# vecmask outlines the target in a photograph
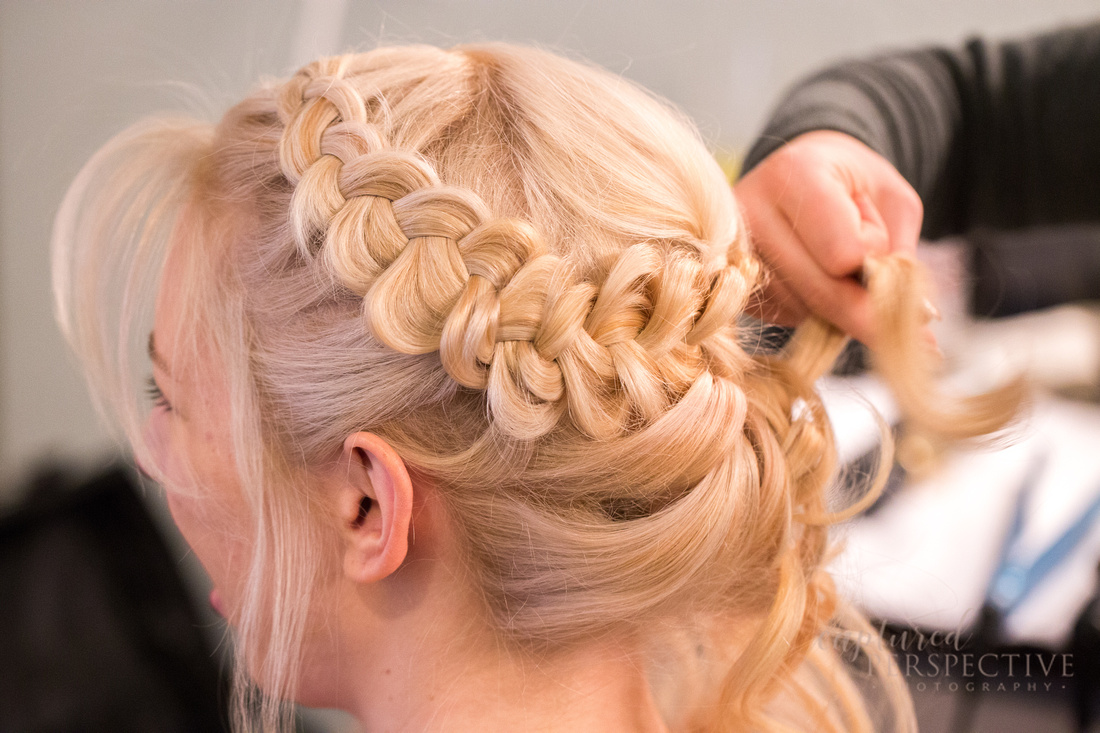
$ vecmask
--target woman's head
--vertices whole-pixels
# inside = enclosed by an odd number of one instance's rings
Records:
[[[643,623],[706,588],[735,507],[754,503],[727,490],[728,483],[755,484],[755,455],[745,431],[744,356],[736,342],[735,322],[757,274],[721,172],[691,130],[665,107],[622,80],[547,54],[503,47],[464,50],[394,49],[318,62],[287,83],[237,106],[218,127],[213,155],[201,164],[193,206],[206,231],[233,219],[237,231],[180,244],[204,251],[195,297],[205,300],[212,277],[241,310],[239,319],[217,309],[203,335],[243,319],[248,340],[226,350],[249,355],[242,387],[253,389],[264,440],[271,456],[291,468],[321,465],[357,430],[377,432],[440,494],[462,539],[467,565],[496,629],[523,644],[558,644]],[[649,526],[665,505],[693,520],[663,519],[671,533]],[[719,475],[673,508],[677,498],[717,471]],[[669,541],[683,551],[654,552]]]
[[[832,469],[828,423],[810,385],[834,357],[839,338],[821,331],[804,336],[788,361],[747,351],[737,320],[761,275],[722,174],[689,125],[671,109],[621,78],[537,50],[492,45],[454,49],[394,48],[321,60],[241,101],[214,129],[186,121],[137,126],[104,149],[80,175],[58,220],[55,268],[61,320],[104,403],[119,415],[140,460],[177,495],[175,509],[218,538],[211,550],[246,664],[274,695],[294,694],[304,644],[324,625],[326,583],[337,563],[332,519],[348,512],[324,492],[335,472],[382,465],[424,502],[484,627],[497,644],[548,656],[594,639],[635,638],[659,644],[658,628],[695,629],[727,658],[699,721],[712,727],[764,724],[769,699],[785,684],[814,716],[855,726],[859,706],[808,700],[852,695],[837,655],[811,645],[834,616],[836,598],[823,567],[825,490]],[[167,363],[154,369],[172,408],[203,416],[181,424],[159,403],[147,421],[134,400],[134,345],[142,342],[159,282],[152,350]],[[818,677],[794,674],[808,658],[818,665]]]

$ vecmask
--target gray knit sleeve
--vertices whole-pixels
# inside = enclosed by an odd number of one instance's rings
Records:
[[[1005,43],[972,40],[960,49],[924,49],[841,63],[801,82],[782,100],[743,164],[746,173],[770,153],[801,133],[819,129],[837,130],[856,137],[891,161],[920,194],[926,207],[925,236],[936,237],[982,227],[1013,228],[1031,225],[1100,220],[1100,23]]]

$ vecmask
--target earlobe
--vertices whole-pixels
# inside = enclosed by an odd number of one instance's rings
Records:
[[[372,433],[358,432],[349,436],[344,442],[338,488],[339,518],[345,539],[344,574],[354,582],[365,583],[380,580],[396,572],[408,554],[408,538],[412,512],[412,483],[404,462],[386,441]]]

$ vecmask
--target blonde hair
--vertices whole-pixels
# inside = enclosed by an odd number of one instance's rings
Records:
[[[493,628],[516,647],[544,654],[604,634],[635,634],[661,645],[683,631],[710,646],[705,686],[675,716],[684,730],[872,730],[874,713],[859,690],[865,681],[826,638],[872,638],[865,622],[837,596],[824,564],[829,560],[827,489],[834,474],[833,437],[813,384],[837,356],[844,337],[818,321],[807,323],[784,354],[770,356],[746,343],[737,319],[763,275],[742,226],[726,179],[685,119],[624,79],[541,51],[501,44],[445,50],[425,47],[393,48],[318,60],[287,81],[266,86],[230,110],[216,129],[190,121],[147,122],[122,134],[88,163],[65,200],[55,233],[55,281],[61,325],[83,360],[105,409],[115,414],[140,458],[143,408],[134,388],[155,285],[173,229],[184,252],[188,338],[205,342],[228,373],[238,469],[255,518],[257,544],[238,628],[239,657],[261,650],[266,698],[239,697],[238,724],[247,727],[254,704],[265,729],[276,727],[294,690],[305,613],[318,569],[307,487],[291,486],[297,470],[323,461],[352,432],[369,429],[389,441],[414,471],[437,488],[460,539],[466,566]],[[897,285],[915,281],[912,262],[886,257],[870,277],[880,319],[918,312],[922,296]],[[889,698],[897,728],[913,728],[912,711],[889,654],[871,643],[861,653]],[[916,342],[919,325],[905,322],[884,348],[890,366]],[[885,370],[903,390],[928,389],[927,368]],[[991,418],[964,433],[990,429],[1008,417],[1004,399],[984,407]],[[677,658],[689,667],[701,661],[693,651]]]

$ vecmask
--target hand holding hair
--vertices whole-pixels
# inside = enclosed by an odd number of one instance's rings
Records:
[[[824,130],[805,133],[772,153],[735,184],[734,190],[757,252],[770,269],[770,278],[752,308],[763,319],[785,325],[796,325],[811,314],[818,315],[869,346],[875,342],[871,299],[862,279],[865,258],[885,254],[912,254],[916,249],[922,221],[922,203],[914,190],[887,160],[856,139],[842,133]]]

